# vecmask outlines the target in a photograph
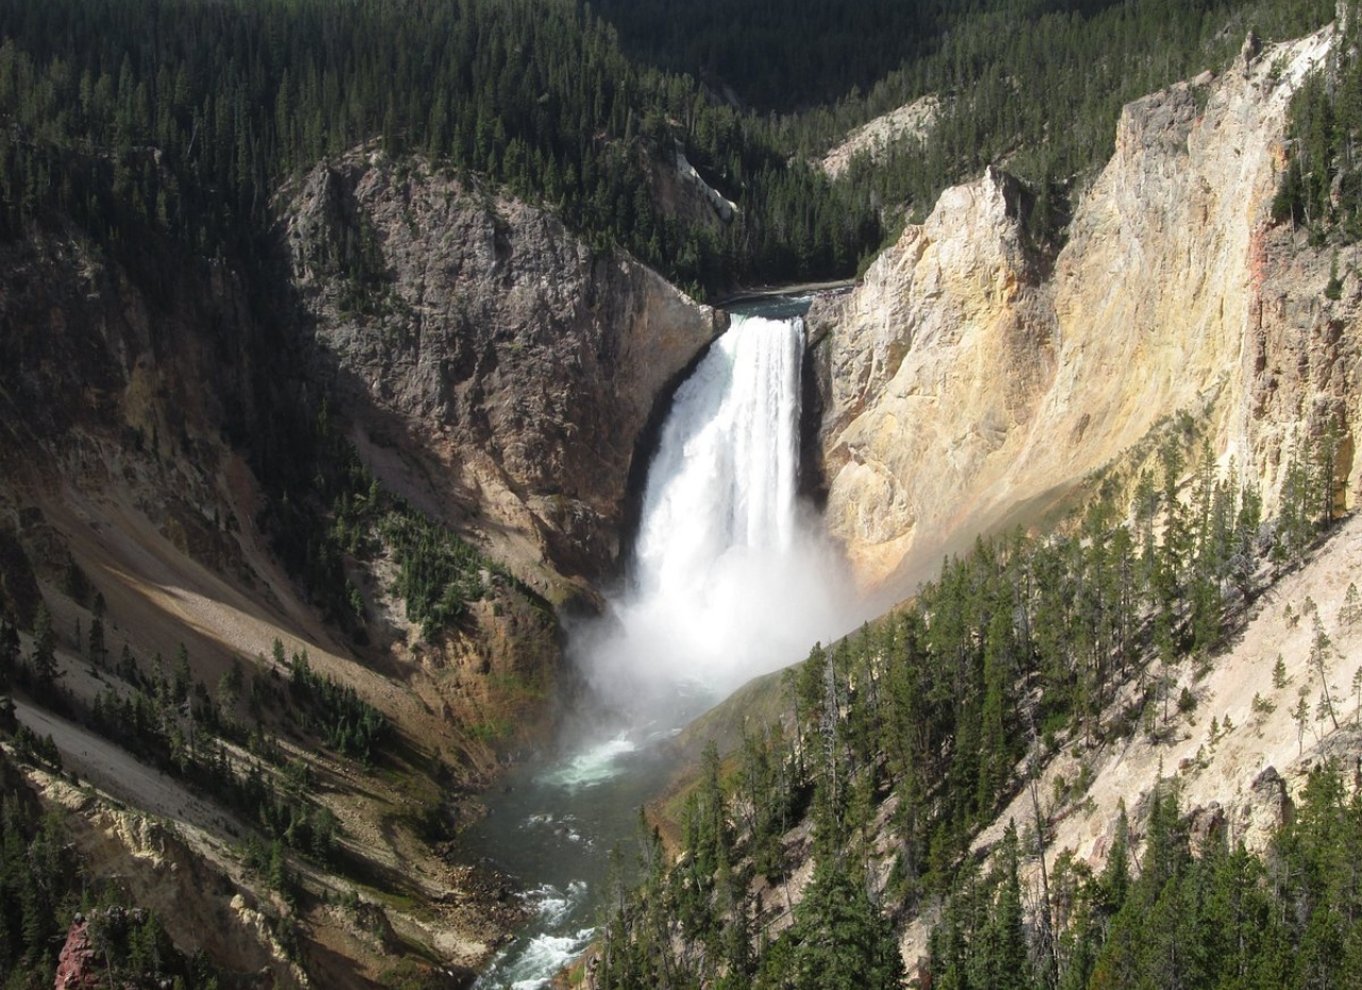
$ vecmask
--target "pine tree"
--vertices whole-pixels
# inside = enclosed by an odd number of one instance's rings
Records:
[[[88,632],[88,655],[91,663],[102,667],[107,657],[107,647],[105,641],[105,634],[103,622],[101,615],[96,613],[92,619]]]
[[[1124,801],[1120,801],[1114,839],[1108,853],[1107,861],[1097,882],[1097,902],[1100,910],[1107,919],[1113,916],[1124,906],[1130,884],[1130,832],[1128,816]]]
[[[17,670],[21,653],[21,645],[16,628],[6,615],[0,613],[0,691],[7,691],[12,683]]]
[[[796,921],[790,935],[794,948],[786,985],[793,990],[887,990],[898,987],[903,977],[903,968],[892,926],[870,901],[863,878],[854,880],[847,864],[830,857],[820,860],[796,913]]]
[[[55,653],[56,641],[51,615],[44,602],[39,606],[35,616],[33,646],[29,663],[38,689],[45,692],[51,690],[60,674]]]
[[[1321,697],[1320,707],[1322,714],[1328,716],[1335,730],[1340,728],[1329,682],[1333,660],[1337,652],[1330,638],[1325,632],[1316,611],[1314,618],[1314,626],[1309,663],[1320,683]]]
[[[1298,730],[1298,756],[1303,754],[1303,742],[1306,727],[1309,721],[1309,707],[1303,693],[1298,699],[1298,703],[1292,711],[1292,718]]]
[[[183,705],[188,699],[192,683],[192,678],[187,647],[182,641],[177,648],[173,670],[172,700],[177,705]]]
[[[978,973],[977,985],[1003,990],[1027,990],[1033,983],[1024,928],[1023,908],[1018,873],[1019,853],[1015,823],[1009,822],[1002,841],[993,880],[997,890],[975,951],[975,967]]]

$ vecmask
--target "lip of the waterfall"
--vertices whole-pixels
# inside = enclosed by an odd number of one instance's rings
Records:
[[[777,293],[776,294],[754,295],[733,300],[727,304],[726,309],[733,316],[755,316],[776,319],[787,319],[805,316],[813,302],[814,295]]]

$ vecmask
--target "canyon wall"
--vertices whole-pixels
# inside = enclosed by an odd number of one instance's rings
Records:
[[[402,938],[377,938],[347,908],[300,912],[304,940],[328,987],[370,985],[411,946],[464,977],[484,961],[521,910],[503,882],[445,862],[441,845],[507,759],[550,733],[559,697],[570,691],[554,603],[593,592],[613,568],[647,439],[675,384],[725,323],[622,253],[588,247],[548,214],[426,166],[355,155],[315,170],[280,193],[279,255],[199,257],[166,240],[150,222],[102,239],[54,215],[0,242],[0,608],[30,631],[43,603],[51,614],[63,715],[21,700],[18,721],[53,740],[66,768],[117,801],[202,832],[185,855],[214,890],[184,904],[186,918],[225,917],[237,894],[272,917],[294,916],[241,861],[239,838],[253,827],[218,799],[159,773],[152,763],[80,723],[103,692],[125,693],[166,659],[183,655],[197,697],[213,698],[242,735],[256,729],[296,771],[327,782],[310,795],[312,813],[333,815],[349,861],[403,895],[402,905],[359,905]],[[429,632],[406,611],[397,552],[378,525],[356,540],[321,546],[336,513],[323,472],[344,470],[309,432],[315,421],[342,424],[379,482],[479,546],[478,593],[457,619]],[[291,657],[306,655],[314,674],[353,690],[388,720],[393,740],[374,766],[343,755],[292,720]],[[280,966],[279,985],[293,985],[287,961],[274,960],[263,915],[209,950],[228,966]],[[352,622],[330,619],[314,573],[326,552],[351,598]],[[146,903],[167,888],[165,877],[136,855],[117,868]],[[309,867],[309,880],[335,892],[351,888],[328,864]],[[295,461],[310,465],[271,496],[265,475]],[[84,637],[100,615],[103,655]],[[255,757],[233,748],[230,758],[243,775]],[[305,545],[287,569],[280,542]]]
[[[1216,456],[1261,480],[1270,506],[1284,461],[1330,423],[1344,430],[1340,473],[1350,500],[1358,488],[1350,436],[1357,418],[1359,284],[1356,248],[1335,252],[1310,246],[1304,233],[1271,221],[1271,205],[1286,158],[1285,131],[1289,100],[1308,73],[1323,64],[1334,34],[1328,28],[1304,40],[1259,51],[1253,40],[1219,79],[1206,75],[1129,104],[1121,115],[1114,156],[1081,198],[1065,245],[1051,265],[1027,247],[1025,198],[1003,173],[990,169],[978,181],[945,191],[925,224],[909,226],[849,296],[819,302],[809,316],[824,415],[820,425],[830,531],[844,543],[864,586],[902,594],[936,567],[941,553],[965,547],[976,533],[1032,521],[1060,508],[1085,478],[1143,456],[1141,442],[1180,414],[1188,414],[1210,440]],[[1343,278],[1338,300],[1324,297],[1332,270]]]
[[[619,554],[635,455],[659,401],[724,326],[722,314],[696,304],[650,270],[617,251],[596,251],[567,232],[553,215],[421,162],[359,153],[312,171],[292,193],[286,226],[296,285],[309,315],[316,362],[356,424],[364,457],[421,505],[445,517],[557,598],[556,573],[588,583],[608,575]],[[358,286],[375,302],[360,307],[351,301]]]

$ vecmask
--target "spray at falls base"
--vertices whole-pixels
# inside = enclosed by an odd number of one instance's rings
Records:
[[[797,487],[804,326],[800,317],[737,316],[676,393],[649,470],[627,587],[611,598],[606,615],[571,630],[570,656],[585,675],[607,721],[593,720],[552,762],[516,770],[505,793],[489,801],[490,814],[467,832],[468,847],[520,879],[530,890],[535,919],[477,983],[480,989],[535,990],[586,947],[593,935],[597,902],[611,869],[610,850],[637,837],[640,805],[654,794],[671,770],[671,756],[663,744],[683,723],[751,678],[802,659],[812,644],[842,634],[855,618],[853,595],[838,556],[823,540],[816,516],[799,502]]]

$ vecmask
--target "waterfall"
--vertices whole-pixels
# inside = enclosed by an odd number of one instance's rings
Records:
[[[527,935],[505,950],[475,985],[482,990],[539,988],[586,947],[614,864],[607,851],[637,832],[637,806],[653,797],[674,766],[670,749],[653,744],[746,679],[803,658],[813,643],[844,633],[857,614],[841,558],[827,547],[815,515],[801,509],[797,495],[803,320],[738,317],[677,391],[647,477],[627,587],[610,599],[606,617],[586,621],[570,630],[569,650],[606,709],[584,708],[567,730],[572,741],[552,764],[489,800],[497,813],[469,832],[506,862],[525,864],[540,885],[530,900],[539,912]]]
[[[803,341],[802,319],[774,320],[758,317],[738,317],[677,393],[649,473],[635,555],[635,580],[642,595],[688,594],[703,598],[710,574],[727,559],[750,553],[777,553],[789,547],[794,537],[800,376]]]
[[[674,700],[677,687],[688,687],[712,698],[754,675],[802,658],[814,641],[842,633],[848,588],[814,521],[800,508],[797,497],[800,377],[805,335],[802,318],[737,317],[677,392],[648,475],[628,588],[612,600],[609,630],[580,638],[582,660],[600,694],[631,706],[648,696]]]

